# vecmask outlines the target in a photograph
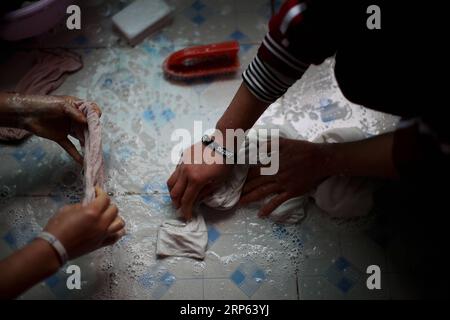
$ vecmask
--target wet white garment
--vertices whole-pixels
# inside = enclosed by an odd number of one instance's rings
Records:
[[[188,223],[180,219],[171,219],[164,222],[160,227],[158,231],[157,239],[156,254],[161,257],[168,256],[181,256],[204,260],[208,238],[206,226],[204,219],[202,215],[197,215]]]
[[[197,214],[190,222],[186,222],[182,218],[166,220],[159,228],[156,246],[156,254],[160,257],[172,256],[189,257],[199,259],[204,259],[208,241],[208,237],[204,218],[201,214]],[[238,164],[235,167],[229,179],[212,195],[204,199],[203,204],[208,207],[213,209],[226,211],[231,209],[236,205],[240,198],[241,192],[247,176],[248,168],[248,164]],[[277,208],[272,216],[280,218],[277,220],[293,223],[297,222],[291,220],[304,216],[303,206],[295,199],[291,199],[290,203],[283,208]],[[243,144],[239,151],[239,155],[245,155],[246,150],[256,147],[256,132],[251,132],[248,145]],[[291,209],[294,206],[297,210],[286,210],[287,208]],[[284,137],[289,137],[285,134]],[[295,216],[294,212],[298,213]]]
[[[349,217],[366,215],[372,207],[372,194],[373,190],[370,180],[363,178],[331,177],[318,186],[316,190],[307,195],[293,198],[286,201],[273,211],[269,217],[276,223],[293,224],[298,223],[306,217],[306,205],[309,197],[314,198],[317,206],[334,217]],[[193,220],[188,223],[178,220],[170,220],[163,223],[158,231],[157,250],[157,256],[182,256],[200,259],[204,258],[208,240],[204,218],[198,214]],[[204,200],[203,204],[211,208],[222,210],[232,209],[238,202],[248,173],[249,165],[243,164],[237,164],[230,178],[212,195]],[[312,141],[318,143],[334,143],[356,141],[366,138],[364,134],[359,128],[339,128],[325,131]],[[239,153],[256,147],[256,141],[264,141],[256,135],[256,131],[250,131],[247,144],[242,146]],[[282,127],[279,132],[279,137],[295,139],[296,135]],[[265,203],[271,200],[270,196]]]
[[[306,216],[306,205],[308,200],[308,196],[298,196],[300,197],[295,197],[288,200],[283,203],[278,207],[269,215],[269,219],[279,224],[296,224],[302,221]],[[274,197],[269,197],[264,203],[268,203]]]
[[[373,181],[370,178],[360,177],[333,176],[322,182],[310,196],[314,198],[316,205],[330,216],[337,218],[348,218],[367,215],[373,206],[373,194],[375,186]],[[349,128],[340,128],[327,130],[313,140],[313,142],[320,143],[339,143],[356,141],[365,139],[366,135],[359,129],[354,126]]]
[[[226,181],[215,193],[203,201],[206,206],[220,210],[228,210],[234,207],[239,200],[247,175],[249,168],[249,164],[237,164],[231,174],[231,178]],[[258,152],[257,145],[261,147],[261,143],[267,143],[271,134],[280,138],[296,139],[297,134],[286,127],[273,126],[255,126],[254,130],[250,130],[247,136],[248,138],[245,144],[243,144],[239,151],[239,155],[245,158],[246,152]],[[290,199],[273,211],[269,217],[273,222],[288,224],[295,224],[302,220],[305,216],[304,206],[306,198],[303,196]],[[266,129],[268,133],[258,134],[258,129]],[[276,129],[279,133],[271,132],[271,129]]]

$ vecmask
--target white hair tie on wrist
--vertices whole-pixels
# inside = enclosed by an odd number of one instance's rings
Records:
[[[65,265],[68,260],[68,256],[67,252],[65,248],[62,244],[56,237],[51,234],[47,232],[43,231],[36,237],[46,241],[52,245],[52,246],[58,254],[61,262],[61,266]]]

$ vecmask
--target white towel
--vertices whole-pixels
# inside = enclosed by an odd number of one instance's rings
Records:
[[[269,217],[276,223],[293,224],[298,223],[305,218],[307,201],[309,196],[314,198],[317,206],[334,217],[350,217],[366,215],[371,210],[373,187],[369,179],[361,178],[339,177],[331,177],[318,186],[315,190],[308,195],[293,198],[286,201],[273,211]],[[180,256],[204,259],[208,240],[206,227],[204,219],[201,215],[198,215],[188,223],[181,220],[169,220],[163,223],[158,231],[157,250],[157,256]],[[245,164],[238,164],[233,171],[230,178],[212,195],[202,201],[208,207],[220,210],[228,210],[233,208],[239,200],[248,173],[249,165]],[[360,140],[365,138],[364,132],[357,128],[339,128],[325,131],[312,141],[318,143],[336,143]],[[255,148],[257,139],[256,131],[249,131],[249,144],[242,146],[239,152],[244,152],[248,149]],[[285,138],[296,138],[295,134],[283,128],[270,127],[265,129],[280,129],[279,136]],[[270,196],[265,203],[271,200]]]
[[[373,206],[373,198],[374,184],[372,180],[368,178],[362,177],[333,176],[321,183],[311,195],[314,199],[317,206],[332,217],[341,218],[347,218],[367,215]],[[358,128],[354,127],[348,128],[340,128],[327,130],[314,139],[313,142],[320,143],[339,143],[356,141],[365,139],[366,135]]]
[[[208,239],[206,225],[203,216],[197,215],[188,223],[180,219],[171,219],[164,222],[158,230],[158,234],[156,250],[157,255],[162,257],[167,256],[181,256],[199,259],[204,259]]]

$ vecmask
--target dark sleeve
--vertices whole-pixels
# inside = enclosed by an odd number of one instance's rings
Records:
[[[448,126],[445,122],[445,117],[440,117],[439,114],[429,117],[426,115],[409,120],[402,120],[394,135],[393,156],[396,168],[401,178],[406,179],[415,184],[425,183],[424,187],[436,181],[436,179],[443,180],[450,179],[450,130]]]
[[[267,103],[272,103],[286,92],[288,88],[304,74],[310,64],[319,64],[336,52],[338,27],[336,7],[329,2],[315,1],[287,0],[282,6],[277,14],[272,17],[269,24],[269,31],[264,38],[256,56],[243,74],[243,81],[251,92],[259,99]]]

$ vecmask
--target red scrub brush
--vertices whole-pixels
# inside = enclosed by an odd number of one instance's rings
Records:
[[[171,78],[182,80],[198,78],[236,72],[240,66],[238,57],[239,45],[238,41],[229,41],[220,43],[198,46],[186,48],[175,52],[166,58],[163,64],[164,73]]]

